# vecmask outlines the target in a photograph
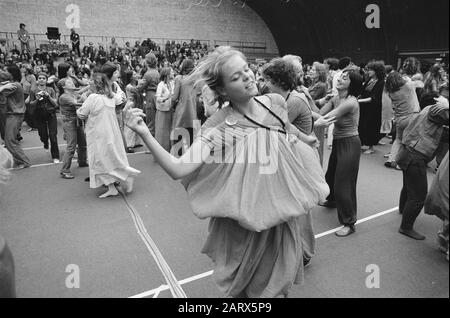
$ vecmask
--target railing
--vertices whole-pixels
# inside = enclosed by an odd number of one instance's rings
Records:
[[[225,45],[232,46],[246,53],[266,53],[266,42],[225,41],[200,39],[194,39],[195,41],[199,41],[202,45],[207,44],[209,48],[219,45]],[[91,42],[98,46],[102,45],[106,50],[111,42],[112,36],[102,36],[80,35],[81,48]],[[16,32],[0,32],[0,39],[6,39],[6,45],[9,50],[17,47],[20,51],[20,41]],[[49,42],[46,34],[30,33],[30,49],[32,50],[40,47],[41,44],[46,44]],[[129,44],[133,47],[136,42],[143,43],[141,42],[149,37],[129,37],[115,36],[116,42],[119,46],[123,47],[127,41],[131,43]],[[177,44],[185,42],[189,44],[192,39],[160,38],[152,38],[150,39],[163,49],[164,49],[167,41],[175,41]],[[62,34],[61,37],[61,42],[68,44],[71,47],[70,35]]]

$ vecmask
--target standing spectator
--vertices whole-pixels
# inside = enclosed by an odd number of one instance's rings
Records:
[[[0,53],[4,54],[6,57],[7,52],[6,41],[6,39],[2,39],[4,38],[0,39]]]
[[[80,46],[80,37],[78,33],[76,33],[75,29],[71,29],[71,34],[70,39],[72,43],[72,51],[74,51],[76,52],[78,57],[81,57]]]
[[[14,161],[14,167],[17,171],[31,166],[31,162],[22,149],[17,138],[24,119],[25,107],[24,95],[22,85],[20,84],[21,78],[21,73],[19,68],[14,65],[9,65],[7,69],[9,76],[0,71],[0,83],[2,82],[5,84],[0,86],[0,95],[6,96],[6,107],[5,130],[5,145],[9,152],[13,155]],[[12,78],[12,82],[8,82],[8,78]]]
[[[176,131],[181,128],[189,131],[190,140],[184,145],[188,147],[193,143],[194,133],[194,125],[197,120],[197,110],[196,91],[193,83],[187,80],[188,76],[194,69],[194,62],[190,59],[186,59],[181,63],[180,75],[175,78],[175,84],[174,93],[172,99],[172,105],[175,111],[173,118],[172,128],[174,131],[174,136],[178,136],[176,143],[182,141],[182,136]]]
[[[318,63],[314,63],[311,69],[311,73],[312,85],[308,89],[311,96],[314,101],[321,99],[326,96],[328,88],[327,83],[327,67],[323,64]]]
[[[160,75],[157,69],[157,57],[152,53],[148,53],[145,58],[145,62],[147,67],[147,70],[142,80],[136,88],[141,94],[145,92],[146,100],[145,111],[146,115],[146,119],[148,127],[153,136],[155,135],[155,126],[156,104],[156,90],[159,83]]]
[[[109,50],[110,56],[116,56],[117,52],[118,54],[118,49],[119,47],[117,43],[116,44],[116,39],[113,37],[112,36],[111,42],[109,46]]]
[[[443,70],[441,65],[440,64],[436,64],[431,67],[429,72],[426,75],[424,83],[424,93],[429,93],[433,92],[435,93],[439,93],[440,87],[445,84],[444,80],[442,76]]]
[[[368,146],[369,148],[363,152],[366,154],[372,154],[375,152],[374,147],[380,141],[381,137],[380,133],[382,117],[382,97],[385,84],[385,67],[383,62],[377,61],[369,63],[367,66],[368,72],[368,79],[364,85],[364,90],[358,101],[360,105],[359,135],[360,137],[362,146]]]
[[[161,69],[160,78],[160,82],[158,85],[156,95],[156,105],[155,128],[155,138],[166,151],[170,152],[171,146],[171,142],[170,138],[172,125],[172,100],[173,88],[172,84],[173,76],[173,70],[168,67]]]
[[[31,53],[29,45],[30,36],[27,30],[25,29],[26,25],[22,23],[20,24],[20,28],[17,33],[21,44],[21,51],[27,50],[26,51]]]

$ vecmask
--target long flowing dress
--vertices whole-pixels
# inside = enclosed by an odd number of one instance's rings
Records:
[[[303,283],[304,251],[312,249],[304,244],[314,244],[314,233],[302,233],[305,226],[301,223],[311,221],[307,216],[314,206],[325,199],[329,192],[317,154],[307,145],[301,142],[292,143],[280,131],[280,121],[269,114],[262,123],[273,129],[268,132],[246,118],[236,117],[234,111],[230,106],[219,110],[207,120],[198,136],[203,143],[212,149],[211,156],[215,158],[211,163],[206,163],[193,175],[183,181],[187,191],[191,207],[195,215],[201,218],[210,217],[209,235],[202,251],[215,262],[214,278],[221,291],[227,296],[238,297],[247,296],[252,298],[286,296],[294,283],[299,284]],[[272,105],[265,105],[281,118],[285,125],[289,127],[286,103],[280,95],[268,95]],[[269,152],[269,160],[256,160],[255,144],[265,144]],[[257,140],[262,132],[268,134],[270,138]],[[267,165],[275,163],[275,169],[266,171]]]
[[[87,145],[91,188],[97,188],[105,185],[109,185],[117,181],[125,181],[128,177],[137,175],[141,172],[131,167],[130,167],[124,146],[115,110],[115,100],[104,95],[95,94],[91,94],[83,104],[77,111],[78,118],[87,119],[85,126]]]
[[[365,84],[364,91],[361,97],[362,99],[371,97],[372,101],[368,103],[360,103],[360,110],[359,133],[362,145],[369,146],[377,145],[381,138],[380,130],[382,121],[382,97],[384,86],[384,80],[378,80],[375,82],[369,82]]]

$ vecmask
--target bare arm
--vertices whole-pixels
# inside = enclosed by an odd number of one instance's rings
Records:
[[[368,103],[372,102],[372,98],[370,97],[368,98],[362,99],[358,99],[358,101],[360,104],[363,103]]]
[[[143,119],[145,116],[141,109],[132,109],[126,112],[126,124],[138,134],[152,153],[155,159],[158,163],[169,175],[173,180],[179,180],[188,176],[202,166],[211,153],[211,148],[199,139],[196,140],[191,147],[181,158],[177,158],[166,151],[156,140],[149,131]]]
[[[358,107],[358,102],[355,97],[350,97],[343,101],[342,101],[340,105],[333,110],[328,113],[325,117],[328,118],[334,117],[337,119],[352,111],[355,107]]]
[[[302,132],[296,127],[290,123],[288,123],[286,127],[288,132],[296,136],[297,136],[298,139],[312,147],[318,147],[318,139],[310,135],[308,135]]]

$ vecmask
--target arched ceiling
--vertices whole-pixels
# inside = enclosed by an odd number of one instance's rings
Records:
[[[363,60],[371,58],[377,58],[391,60],[397,51],[407,50],[448,49],[449,25],[449,0],[443,0],[298,0],[247,0],[246,4],[259,14],[273,33],[281,54],[293,53],[301,55],[305,59],[319,59],[331,56],[339,57],[346,55]],[[370,4],[377,4],[380,9],[380,17],[381,27],[377,29],[367,29],[366,20],[370,13],[366,13],[366,7]]]

